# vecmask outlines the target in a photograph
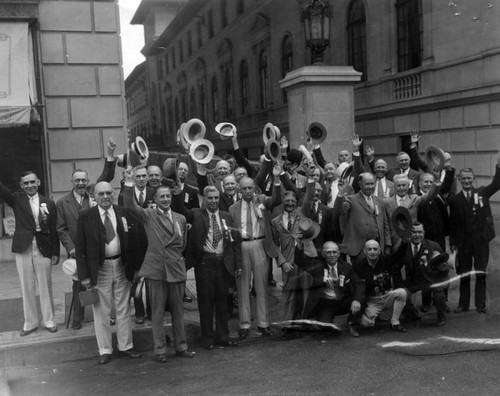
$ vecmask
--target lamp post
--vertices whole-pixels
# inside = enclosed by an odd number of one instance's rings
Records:
[[[306,6],[301,9],[301,19],[304,24],[306,43],[306,47],[311,48],[311,64],[323,64],[323,54],[325,50],[330,44],[330,23],[333,15],[331,7],[328,0],[309,0]]]

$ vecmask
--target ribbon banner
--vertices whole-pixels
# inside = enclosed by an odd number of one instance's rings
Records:
[[[29,56],[33,46],[29,44],[29,37],[28,24],[25,22],[14,22],[10,23],[0,23],[0,128],[11,127],[17,125],[24,125],[29,124],[32,99],[31,88],[33,85],[33,71],[32,56]]]

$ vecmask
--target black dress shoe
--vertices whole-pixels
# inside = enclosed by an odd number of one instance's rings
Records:
[[[407,331],[407,329],[400,324],[399,323],[394,325],[392,324],[390,324],[390,326],[391,330],[399,332],[406,333]]]
[[[209,350],[213,350],[215,348],[214,344],[205,344],[204,347],[204,349]]]
[[[185,350],[183,351],[176,351],[176,355],[177,357],[188,358],[194,358],[195,354],[195,352]]]
[[[20,335],[22,337],[26,336],[34,332],[39,328],[37,327],[34,328],[30,330],[21,330]]]
[[[225,341],[216,342],[216,345],[224,347],[237,347],[238,345],[239,344],[235,341],[229,340]]]
[[[73,323],[72,325],[72,329],[76,330],[80,330],[82,328],[82,324],[80,323]]]
[[[155,360],[160,363],[166,363],[167,361],[167,359],[166,354],[156,354],[155,356]]]
[[[100,365],[104,365],[110,362],[111,360],[111,355],[109,354],[105,354],[101,355],[98,361],[99,366]]]
[[[131,358],[133,359],[137,359],[142,358],[142,355],[139,353],[133,350],[133,348],[130,349],[125,351],[118,351],[118,356],[123,357]]]
[[[430,306],[426,305],[424,305],[420,307],[420,311],[424,313],[428,312],[430,310]]]
[[[240,329],[238,335],[239,333],[239,339],[242,340],[246,338],[249,334],[249,329],[245,329],[247,328],[243,329]]]
[[[274,279],[270,279],[268,282],[268,285],[274,287],[278,284],[277,283]]]
[[[53,333],[57,332],[58,330],[57,326],[47,327],[46,325],[45,328],[48,332]]]
[[[144,324],[144,317],[140,316],[136,316],[135,321],[136,324]]]
[[[265,328],[259,327],[258,328],[257,334],[262,336],[263,337],[270,337],[274,336],[274,334],[270,328],[268,327]]]
[[[461,313],[469,311],[469,308],[465,308],[458,306],[454,311],[454,313]]]

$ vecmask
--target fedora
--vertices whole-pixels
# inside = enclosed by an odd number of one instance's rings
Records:
[[[267,157],[273,161],[274,161],[278,162],[281,156],[281,148],[278,142],[274,139],[269,139],[265,145],[264,150],[264,152],[266,156]]]
[[[428,265],[431,269],[436,270],[442,271],[443,272],[449,270],[450,268],[448,263],[450,256],[448,253],[444,252],[445,253],[440,253],[436,255],[429,261]]]
[[[224,123],[220,123],[215,127],[215,131],[220,135],[221,140],[225,140],[229,139],[234,136],[237,131],[237,129],[235,125],[231,123],[227,122],[222,122]]]
[[[173,158],[168,158],[164,161],[163,166],[163,176],[166,178],[176,180],[177,176],[178,158],[176,157]]]
[[[431,146],[426,147],[426,153],[425,155],[426,161],[431,169],[437,171],[437,172],[441,171],[444,167],[445,161],[444,155],[441,149],[435,146]]]
[[[196,118],[192,118],[186,123],[181,125],[180,131],[187,143],[192,144],[197,140],[204,138],[206,132],[206,128],[204,123],[200,120]]]
[[[320,228],[319,224],[308,218],[303,218],[298,222],[300,233],[301,231],[302,237],[301,239],[303,243],[304,242],[312,241],[314,239],[318,236],[320,232]]]
[[[404,239],[408,239],[411,233],[413,222],[410,214],[407,208],[400,206],[394,210],[391,219],[391,223],[393,228],[395,232],[399,237]]]
[[[307,129],[307,134],[315,144],[319,144],[323,143],[326,139],[327,135],[327,131],[324,125],[318,122],[314,122],[309,125],[308,131]]]
[[[194,141],[190,148],[189,153],[190,157],[196,162],[201,164],[205,164],[209,163],[212,159],[214,155],[214,147],[212,143],[208,140],[204,139],[199,139]]]
[[[275,139],[273,140],[279,141],[281,137],[281,133],[278,127],[275,126],[271,123],[266,123],[263,129],[263,141],[265,145],[270,139]]]
[[[74,280],[78,280],[77,273],[77,269],[76,260],[72,258],[65,260],[62,265],[62,270],[66,275],[71,276]]]

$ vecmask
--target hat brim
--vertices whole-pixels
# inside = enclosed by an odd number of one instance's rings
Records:
[[[201,164],[205,164],[209,163],[212,159],[214,155],[214,146],[209,140],[203,139],[199,139],[194,142],[191,146],[189,152],[190,157],[196,162]],[[202,151],[207,153],[203,156],[198,155]]]
[[[64,261],[62,265],[62,270],[66,275],[71,276],[74,280],[78,280],[76,260],[71,258]]]
[[[197,141],[204,138],[206,131],[206,127],[204,123],[200,120],[196,118],[192,118],[186,123],[182,124],[180,130],[184,138],[187,143],[192,145]],[[191,128],[198,127],[199,129],[192,137],[190,134]]]
[[[237,131],[236,126],[231,123],[226,122],[224,123],[220,123],[215,127],[215,131],[220,135],[221,140],[225,140],[229,139],[235,135],[236,131]]]
[[[268,141],[274,139],[276,140],[277,136],[275,127],[272,123],[268,123],[264,126],[263,131],[263,140],[264,144],[267,144]]]
[[[307,130],[307,134],[315,144],[320,144],[324,142],[326,140],[327,136],[327,131],[324,125],[318,122],[312,122]]]
[[[444,252],[445,253],[441,253],[430,260],[428,264],[432,269],[436,269],[440,264],[448,264],[449,257],[450,257],[448,253]]]
[[[396,208],[392,215],[391,219],[391,223],[394,230],[397,235],[401,238],[409,238],[413,224],[413,222],[410,213],[407,208],[401,206]]]
[[[427,147],[425,157],[426,157],[426,161],[429,165],[431,169],[432,170],[436,171],[440,171],[444,168],[445,160],[444,155],[441,149],[435,146],[431,146],[433,145]]]
[[[312,220],[311,219],[311,223],[314,229],[313,235],[310,237],[306,238],[302,238],[302,242],[306,242],[313,241],[319,234],[321,230],[321,229],[320,225],[316,222]]]

